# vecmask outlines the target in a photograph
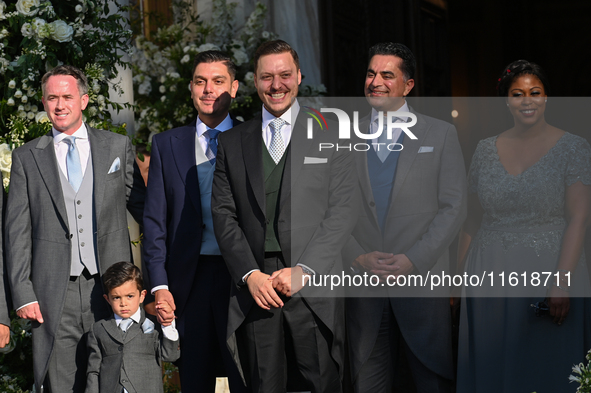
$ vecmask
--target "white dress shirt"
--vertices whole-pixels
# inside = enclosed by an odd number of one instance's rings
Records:
[[[84,176],[89,158],[90,158],[90,145],[87,128],[83,122],[81,126],[77,131],[72,134],[72,136],[76,137],[75,141],[79,154],[82,171],[82,175]],[[60,168],[65,177],[68,178],[68,174],[66,162],[69,147],[68,143],[62,141],[69,135],[67,135],[58,131],[54,128],[52,128],[52,132],[54,140],[54,145],[57,161]]]
[[[162,332],[166,338],[172,341],[177,341],[179,337],[178,331],[176,329],[176,325],[174,319],[171,325],[167,326],[162,326]],[[139,324],[141,320],[141,311],[138,307],[138,310],[130,317],[134,322]],[[123,319],[120,315],[114,314],[115,322],[118,327]]]

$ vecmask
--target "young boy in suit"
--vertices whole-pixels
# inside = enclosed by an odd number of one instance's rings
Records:
[[[154,327],[154,323],[146,318],[144,311],[140,306],[146,294],[140,270],[130,262],[118,262],[107,269],[103,276],[104,288],[106,292],[104,296],[113,309],[113,316],[96,322],[90,330],[87,343],[89,352],[86,393],[163,393],[161,361],[175,362],[180,356],[179,345],[179,337],[174,322],[168,326],[162,326],[162,336]],[[156,307],[171,312],[170,304],[156,304]]]

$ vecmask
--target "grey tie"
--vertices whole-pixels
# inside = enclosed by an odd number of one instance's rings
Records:
[[[282,126],[286,123],[283,119],[279,118],[275,118],[269,125],[271,129],[273,135],[271,141],[269,145],[269,152],[276,165],[280,161],[284,153],[285,149],[283,138],[281,134],[281,130]]]
[[[134,321],[130,318],[125,318],[120,322],[119,327],[123,332],[126,332],[133,322]]]
[[[208,139],[208,147],[206,152],[206,156],[211,163],[214,164],[217,153],[217,138],[220,132],[219,130],[213,129],[209,129],[204,132],[204,134]]]
[[[68,175],[68,180],[72,187],[73,187],[74,191],[78,192],[80,186],[83,178],[82,171],[79,154],[75,141],[76,137],[72,136],[67,136],[62,140],[69,145],[68,151],[66,159],[66,163]]]
[[[376,152],[381,162],[385,162],[390,152],[387,146],[393,143],[396,142],[387,138],[387,122],[385,118],[381,135],[378,138],[378,143],[382,143],[384,145],[378,145],[380,149]],[[393,122],[397,122],[398,118],[396,117],[392,117]]]

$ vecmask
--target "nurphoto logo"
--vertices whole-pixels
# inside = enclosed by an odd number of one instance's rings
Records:
[[[387,149],[391,151],[399,151],[403,149],[403,145],[392,141],[393,129],[399,128],[411,139],[416,140],[417,138],[410,129],[417,123],[417,119],[416,115],[410,112],[394,111],[388,111],[385,117],[383,111],[378,111],[378,121],[376,130],[372,133],[368,126],[366,130],[360,130],[359,125],[359,111],[353,111],[353,122],[344,110],[336,108],[321,108],[319,111],[310,107],[305,106],[306,113],[312,116],[307,119],[307,139],[313,139],[314,131],[314,119],[319,126],[321,130],[328,130],[328,125],[325,118],[321,113],[332,113],[336,115],[338,120],[338,124],[339,140],[351,140],[351,129],[360,140],[369,140],[378,139],[385,130],[387,133],[387,139],[389,143],[378,142],[368,143],[363,142],[354,144],[350,143],[341,144],[327,143],[319,143],[319,151],[326,149],[364,151],[368,151],[372,145],[376,145],[376,149]],[[408,122],[396,122],[397,118],[400,119],[406,118]],[[384,120],[386,123],[384,128]]]

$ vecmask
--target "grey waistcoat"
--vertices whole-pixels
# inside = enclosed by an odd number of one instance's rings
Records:
[[[92,159],[89,157],[85,173],[77,194],[73,189],[68,180],[61,170],[59,170],[61,183],[68,219],[68,226],[70,231],[71,249],[71,255],[70,276],[80,276],[85,266],[91,275],[98,274],[97,261],[94,240],[95,227],[94,222],[93,189],[93,176]]]

